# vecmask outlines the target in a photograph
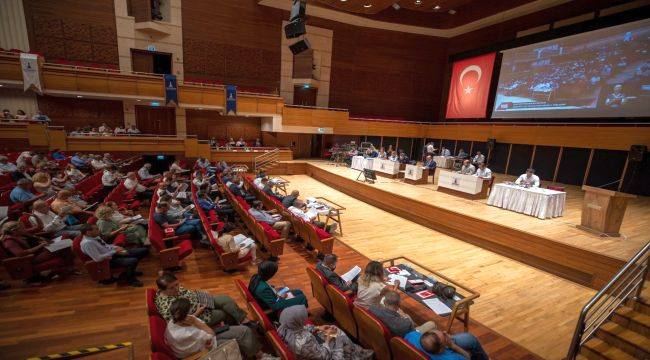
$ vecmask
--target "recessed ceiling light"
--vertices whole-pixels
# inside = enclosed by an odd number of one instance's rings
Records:
[[[420,0],[415,0],[415,4],[417,5],[421,5],[422,1]]]
[[[0,87],[3,87],[5,85],[1,84],[0,83]]]
[[[141,102],[141,100],[139,99],[135,100],[138,102]]]
[[[365,8],[369,8],[373,6],[372,4],[364,4],[363,7]]]
[[[346,2],[348,0],[339,0],[342,2]]]
[[[435,7],[434,5],[434,10],[440,10],[441,6],[440,8],[440,5],[436,5]]]
[[[84,96],[80,95],[75,96],[78,98],[82,98]]]
[[[456,14],[456,11],[452,9],[451,9],[447,12],[452,15]]]

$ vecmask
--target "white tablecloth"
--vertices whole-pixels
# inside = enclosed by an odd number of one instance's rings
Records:
[[[487,204],[490,205],[533,216],[543,219],[562,216],[565,207],[566,193],[559,191],[551,190],[543,188],[526,188],[511,184],[502,183],[495,184],[491,191]]]
[[[351,168],[360,171],[366,169],[372,169],[373,167],[373,158],[365,158],[362,156],[354,156],[353,158],[352,156]]]

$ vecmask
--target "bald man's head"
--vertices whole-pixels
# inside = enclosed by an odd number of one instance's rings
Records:
[[[421,336],[420,342],[423,349],[428,353],[432,354],[436,354],[440,353],[443,349],[441,345],[441,339],[434,331],[430,331],[425,333]]]

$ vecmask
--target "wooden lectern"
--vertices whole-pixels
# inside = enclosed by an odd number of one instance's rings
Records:
[[[634,195],[588,186],[581,187],[585,192],[582,210],[581,222],[581,226],[590,229],[603,233],[609,236],[620,236],[619,231],[629,199],[636,198]]]

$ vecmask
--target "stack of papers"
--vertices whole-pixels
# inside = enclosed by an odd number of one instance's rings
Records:
[[[404,289],[408,280],[407,277],[396,274],[389,274],[388,277],[388,282],[392,285],[397,285],[401,288]]]
[[[427,299],[423,300],[423,303],[426,305],[438,315],[443,316],[450,314],[452,311],[449,307],[442,302],[436,297],[437,298]]]
[[[63,249],[71,247],[73,242],[71,239],[64,239],[60,236],[54,239],[53,239],[51,244],[45,246],[46,249],[51,252],[55,252]]]
[[[255,243],[253,239],[242,234],[238,234],[233,237],[234,240],[236,245],[243,247],[248,247]]]
[[[361,270],[362,269],[358,266],[354,266],[353,268],[341,276],[341,277],[345,282],[349,282],[351,281],[360,274]]]

